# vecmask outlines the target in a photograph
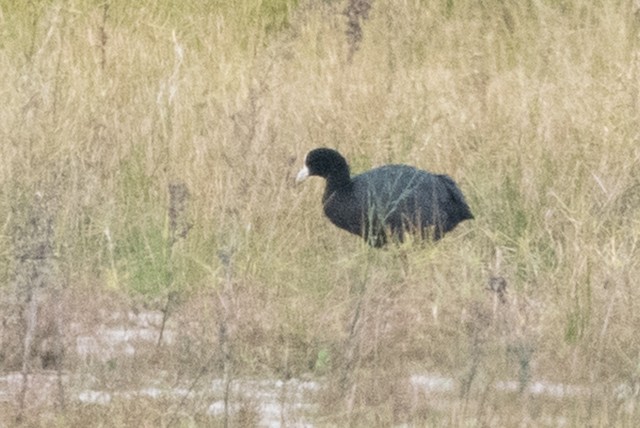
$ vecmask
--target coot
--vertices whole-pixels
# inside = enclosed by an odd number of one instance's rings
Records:
[[[333,224],[349,232],[363,237],[370,246],[381,247],[391,239],[402,241],[406,233],[411,233],[423,238],[440,239],[445,233],[450,231],[459,223],[473,217],[461,191],[453,180],[446,175],[434,174],[406,165],[387,165],[372,169],[351,178],[348,164],[344,157],[335,150],[327,148],[316,148],[306,155],[304,166],[297,175],[296,181],[301,182],[309,176],[319,176],[326,179],[326,187],[322,200],[325,214]]]

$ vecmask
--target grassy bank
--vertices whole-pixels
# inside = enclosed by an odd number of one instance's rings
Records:
[[[68,324],[117,301],[114,308],[147,307],[163,312],[166,324],[180,331],[179,350],[161,347],[144,360],[118,363],[121,378],[162,369],[191,378],[207,365],[207,376],[325,377],[330,381],[318,419],[329,424],[350,420],[354,425],[408,423],[513,425],[523,421],[540,426],[563,417],[570,424],[637,425],[637,394],[620,398],[617,386],[639,387],[640,347],[637,337],[640,266],[639,15],[633,1],[507,1],[373,2],[367,15],[340,1],[209,2],[50,1],[20,4],[0,1],[0,267],[3,313],[1,369],[37,371],[41,330],[67,347],[73,342]],[[455,178],[465,194],[476,219],[461,225],[437,245],[405,245],[376,252],[328,223],[321,211],[322,180],[295,187],[292,181],[308,150],[318,146],[336,147],[349,158],[355,173],[383,163],[408,163]],[[520,396],[493,398],[491,387],[496,380],[517,379],[525,386],[532,378],[602,387],[603,394],[559,407]],[[403,406],[402,378],[420,371],[439,372],[459,380],[460,400],[449,406]],[[67,353],[53,359],[58,370],[88,373],[104,370]],[[77,423],[91,411],[69,407],[56,413],[63,423]],[[165,424],[174,410],[143,408],[130,411],[143,421],[151,412]]]

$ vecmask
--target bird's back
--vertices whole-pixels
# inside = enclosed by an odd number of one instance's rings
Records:
[[[426,227],[434,226],[434,237],[439,238],[443,234],[454,228],[459,222],[472,216],[461,192],[453,180],[445,175],[437,175],[406,165],[386,165],[366,172],[353,178],[354,195],[365,218],[365,226],[370,232],[384,233],[383,229],[389,229],[391,233],[402,239],[404,232],[408,230],[423,233]]]

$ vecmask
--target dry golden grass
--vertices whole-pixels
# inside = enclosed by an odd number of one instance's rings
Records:
[[[28,321],[29,299],[46,289],[39,304],[53,323],[62,323],[63,342],[72,348],[71,320],[94,324],[85,315],[104,307],[103,298],[119,300],[114,311],[130,306],[158,309],[180,338],[175,347],[149,349],[136,359],[107,366],[78,361],[70,349],[57,362],[59,371],[94,375],[106,389],[142,384],[161,370],[174,384],[189,385],[189,378],[321,376],[330,386],[319,395],[318,424],[387,425],[406,422],[413,425],[637,425],[639,376],[640,276],[640,15],[634,1],[509,1],[373,2],[367,18],[360,18],[362,37],[355,49],[347,34],[346,1],[293,1],[187,2],[49,1],[27,3],[0,1],[0,275],[3,284],[0,370],[36,370],[35,363],[24,365],[25,348],[37,347],[39,324]],[[476,220],[464,223],[437,245],[405,245],[376,252],[330,224],[321,214],[321,179],[295,188],[292,180],[307,150],[317,146],[332,146],[345,154],[356,172],[387,162],[406,163],[453,176],[467,196]],[[152,421],[190,426],[211,424],[197,403],[180,407],[136,401],[95,408],[71,404],[27,423],[69,425],[131,426]],[[496,381],[515,380],[524,388],[535,379],[594,387],[599,393],[557,400],[495,391]],[[406,399],[409,375],[426,371],[456,379],[456,393],[445,399]],[[32,224],[52,218],[52,232],[44,235]],[[54,248],[39,253],[43,241]]]

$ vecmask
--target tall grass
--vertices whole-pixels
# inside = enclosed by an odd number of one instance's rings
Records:
[[[13,303],[20,261],[13,236],[21,230],[20,205],[41,193],[56,201],[54,258],[68,295],[107,294],[167,310],[164,315],[197,324],[206,337],[187,332],[181,342],[194,358],[173,355],[171,370],[198,372],[218,346],[215,329],[226,323],[225,351],[233,360],[231,377],[243,375],[291,377],[309,373],[328,377],[335,386],[328,392],[332,422],[391,424],[400,422],[509,424],[546,417],[601,425],[638,423],[638,412],[612,390],[622,383],[637,389],[640,348],[637,338],[640,261],[639,15],[634,1],[507,1],[371,2],[356,49],[349,41],[347,2],[331,1],[150,2],[52,0],[26,3],[0,2],[0,214],[0,276],[5,307]],[[291,181],[307,150],[317,146],[336,147],[348,157],[355,172],[388,162],[407,163],[453,176],[466,194],[476,220],[465,223],[437,245],[409,245],[376,252],[329,224],[320,211],[321,180],[296,188]],[[606,391],[588,402],[577,401],[564,408],[519,396],[504,403],[491,392],[492,381],[509,378],[526,384],[532,377],[597,386]],[[448,406],[404,406],[402,380],[415,371],[436,371],[459,379],[461,400]],[[181,182],[189,195],[182,226],[190,225],[180,240],[172,229],[170,185]],[[19,367],[20,350],[7,347],[0,361],[8,368]],[[224,299],[232,301],[233,315],[218,307]],[[495,281],[504,285],[498,297]]]

